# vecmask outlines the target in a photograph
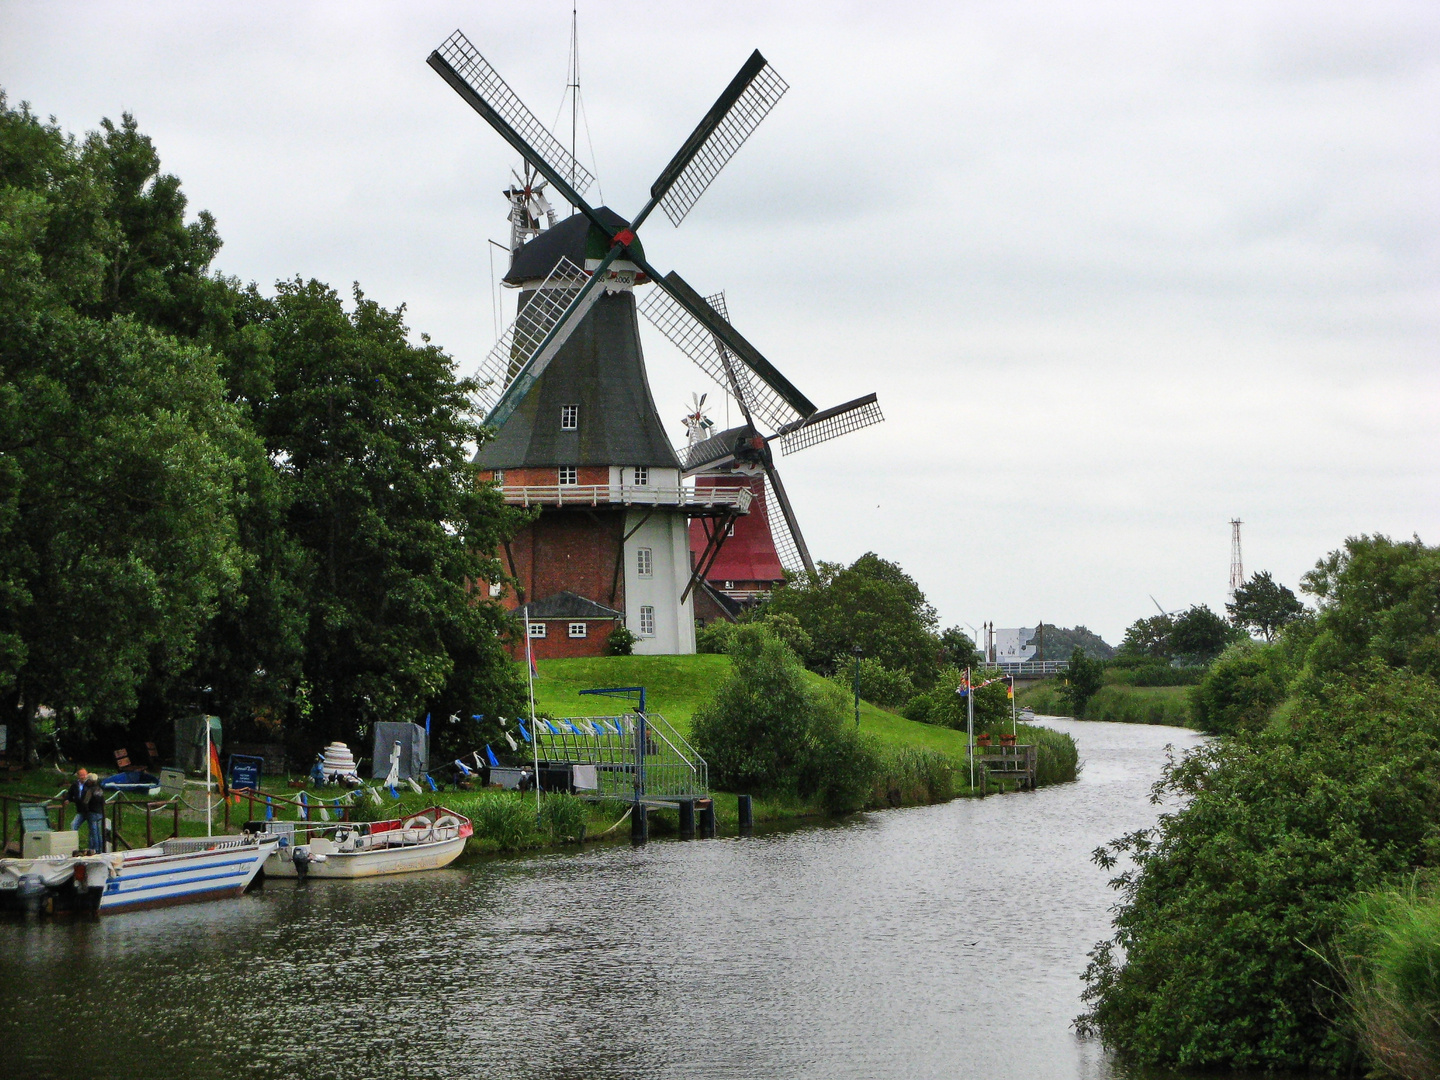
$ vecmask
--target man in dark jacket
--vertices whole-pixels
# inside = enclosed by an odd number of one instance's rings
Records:
[[[104,794],[97,777],[90,774],[83,767],[77,770],[75,780],[67,791],[66,800],[75,803],[77,812],[71,823],[71,829],[77,831],[82,818],[87,824],[89,835],[89,848],[98,852],[105,851],[104,832]]]

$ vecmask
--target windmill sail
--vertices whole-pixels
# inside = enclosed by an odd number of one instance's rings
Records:
[[[673,225],[678,226],[713,180],[788,89],[788,85],[756,50],[651,187],[652,202],[656,200]]]
[[[754,419],[773,429],[779,429],[802,419],[803,415],[746,364],[734,362],[734,354],[723,348],[717,335],[699,321],[669,293],[656,288],[638,305],[641,313],[718,385],[730,391],[750,412]],[[707,303],[715,317],[723,320],[723,316]]]
[[[566,310],[573,302],[585,279],[583,272],[572,260],[562,258],[542,284],[533,291],[513,322],[505,331],[481,365],[476,377],[480,384],[477,400],[486,415],[492,412],[506,390],[552,332]]]
[[[593,182],[593,175],[575,160],[539,119],[532,114],[504,80],[460,31],[456,30],[426,61],[503,137],[548,179],[572,204],[588,209],[580,198]]]
[[[806,570],[805,561],[801,554],[800,546],[792,532],[783,510],[780,499],[775,497],[770,481],[767,475],[763,501],[774,549],[787,575],[794,575]]]
[[[780,431],[780,442],[783,453],[788,454],[829,440],[839,436],[884,421],[875,393],[873,393],[841,405],[816,413],[788,431]]]

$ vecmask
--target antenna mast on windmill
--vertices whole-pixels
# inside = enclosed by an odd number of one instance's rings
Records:
[[[1242,520],[1233,518],[1230,522],[1232,530],[1231,555],[1230,567],[1229,596],[1233,600],[1237,590],[1244,585],[1245,580],[1241,550],[1241,530]]]

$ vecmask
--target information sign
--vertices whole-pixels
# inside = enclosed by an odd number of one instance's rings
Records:
[[[258,790],[263,767],[263,758],[241,755],[231,755],[229,761],[229,787],[233,790]]]

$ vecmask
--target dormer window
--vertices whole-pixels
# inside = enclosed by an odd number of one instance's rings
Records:
[[[637,486],[644,486],[648,485],[648,467],[644,466],[636,466],[633,471],[634,473],[634,484]]]
[[[562,431],[571,431],[578,430],[578,404],[566,404],[561,406],[560,427]]]

